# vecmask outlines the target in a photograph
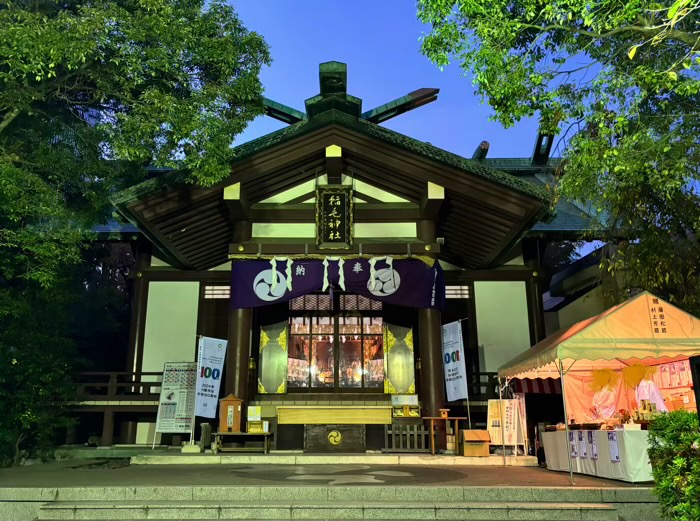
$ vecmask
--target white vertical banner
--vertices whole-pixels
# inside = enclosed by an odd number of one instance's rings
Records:
[[[468,399],[468,393],[467,376],[461,326],[461,322],[457,321],[442,326],[442,344],[444,371],[448,402],[464,399]]]
[[[196,365],[192,362],[166,362],[164,366],[155,432],[162,433],[189,433],[193,425],[193,411]]]
[[[198,353],[195,410],[195,415],[210,418],[216,418],[220,386],[227,345],[227,340],[201,336],[199,340]]]

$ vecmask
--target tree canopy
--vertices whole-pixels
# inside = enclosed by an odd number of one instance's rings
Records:
[[[91,228],[111,218],[110,192],[144,178],[146,165],[173,167],[188,174],[190,181],[207,186],[229,175],[233,140],[263,109],[260,69],[270,62],[269,49],[261,36],[246,29],[231,6],[220,0],[18,0],[0,4],[0,355],[0,390],[3,420],[0,430],[0,462],[19,461],[21,451],[51,440],[51,426],[57,425],[75,388],[70,382],[77,350],[108,331],[121,331],[120,323],[108,324],[103,318],[108,314],[127,314],[122,293],[99,290],[113,268],[100,255],[85,248],[94,237]],[[103,326],[100,332],[75,322],[91,305],[101,307],[90,315]]]
[[[622,274],[623,287],[635,286],[661,293],[690,311],[700,312],[700,244],[700,143],[700,0],[680,0],[664,3],[646,0],[617,1],[549,0],[418,0],[418,18],[432,27],[422,40],[422,52],[441,68],[455,60],[473,80],[477,93],[493,107],[493,118],[507,127],[526,117],[538,117],[544,133],[558,134],[563,163],[557,174],[556,194],[591,204],[598,212],[600,228],[596,236],[616,243],[615,253],[605,261],[604,273]]]
[[[230,5],[218,0],[102,0],[92,1],[22,0],[6,2],[0,12],[0,280],[23,279],[49,284],[59,264],[78,261],[80,241],[92,224],[110,216],[106,195],[111,188],[134,180],[141,167],[150,164],[188,170],[192,181],[209,185],[229,174],[233,138],[263,110],[259,72],[270,60],[267,46],[261,36],[245,28]]]

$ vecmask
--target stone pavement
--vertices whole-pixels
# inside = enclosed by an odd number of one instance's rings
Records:
[[[537,468],[517,467],[428,466],[390,465],[204,465],[129,465],[127,460],[68,460],[16,468],[0,469],[0,487],[67,487],[154,486],[272,486],[364,485],[397,486],[436,485],[458,487],[471,486],[506,487],[510,486],[531,487],[569,487],[569,474]],[[633,487],[634,485],[622,482],[575,475],[576,486],[603,488]]]
[[[495,467],[334,464],[314,465],[224,465],[129,465],[128,459],[113,460],[71,460],[0,470],[0,520],[111,519],[350,519],[407,519],[498,520],[531,519],[544,521],[568,519],[595,521],[658,521],[658,507],[648,487],[582,476],[576,476],[576,486],[569,485],[568,474],[527,467]]]

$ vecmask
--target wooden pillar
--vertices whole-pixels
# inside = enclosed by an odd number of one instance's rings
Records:
[[[228,344],[225,371],[225,395],[232,394],[247,403],[248,388],[249,360],[251,343],[252,309],[248,308],[236,308],[229,311]]]
[[[546,332],[544,316],[544,310],[542,298],[542,283],[541,258],[544,252],[544,242],[536,239],[524,239],[522,244],[523,258],[525,266],[532,270],[532,271],[526,282],[526,296],[528,303],[528,313],[530,330],[531,344],[533,345],[543,340],[546,336]]]
[[[443,376],[441,335],[441,316],[438,310],[431,308],[420,308],[418,312],[418,320],[421,366],[421,401],[423,405],[423,415],[428,416],[439,416],[439,409],[445,408],[445,396]]]
[[[112,409],[108,408],[104,411],[103,418],[103,422],[101,440],[101,446],[111,446],[113,442],[114,420],[114,413]]]
[[[439,409],[445,408],[445,394],[442,359],[442,338],[441,313],[435,308],[420,308],[418,313],[419,350],[421,365],[420,377],[421,385],[420,399],[422,404],[422,412],[424,416],[439,416]],[[417,222],[417,233],[419,240],[432,244],[435,240],[435,222],[431,219],[422,219]],[[444,422],[435,422],[438,429],[438,448],[446,449],[446,434]]]
[[[145,324],[147,300],[148,286],[142,275],[143,270],[150,266],[151,262],[151,244],[144,239],[139,239],[133,246],[133,253],[136,259],[135,266],[135,274],[133,285],[131,316],[129,338],[129,344],[125,370],[128,372],[140,373],[143,356],[143,341],[145,330]]]

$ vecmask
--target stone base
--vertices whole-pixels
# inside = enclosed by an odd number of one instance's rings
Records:
[[[187,444],[188,445],[184,445],[181,449],[181,453],[184,454],[201,454],[202,452],[202,448],[198,445],[197,444],[193,445]]]
[[[449,455],[437,455],[421,454],[417,455],[377,454],[347,454],[325,455],[303,454],[229,454],[225,455],[217,454],[197,454],[198,450],[192,454],[154,454],[134,456],[130,461],[131,465],[206,464],[263,464],[286,465],[321,465],[325,464],[340,465],[345,464],[376,465],[406,465],[417,466],[421,465],[440,466],[503,466],[504,460],[502,456],[477,457],[468,457]],[[536,457],[530,456],[508,457],[504,458],[506,466],[515,466],[534,467],[538,466]]]

